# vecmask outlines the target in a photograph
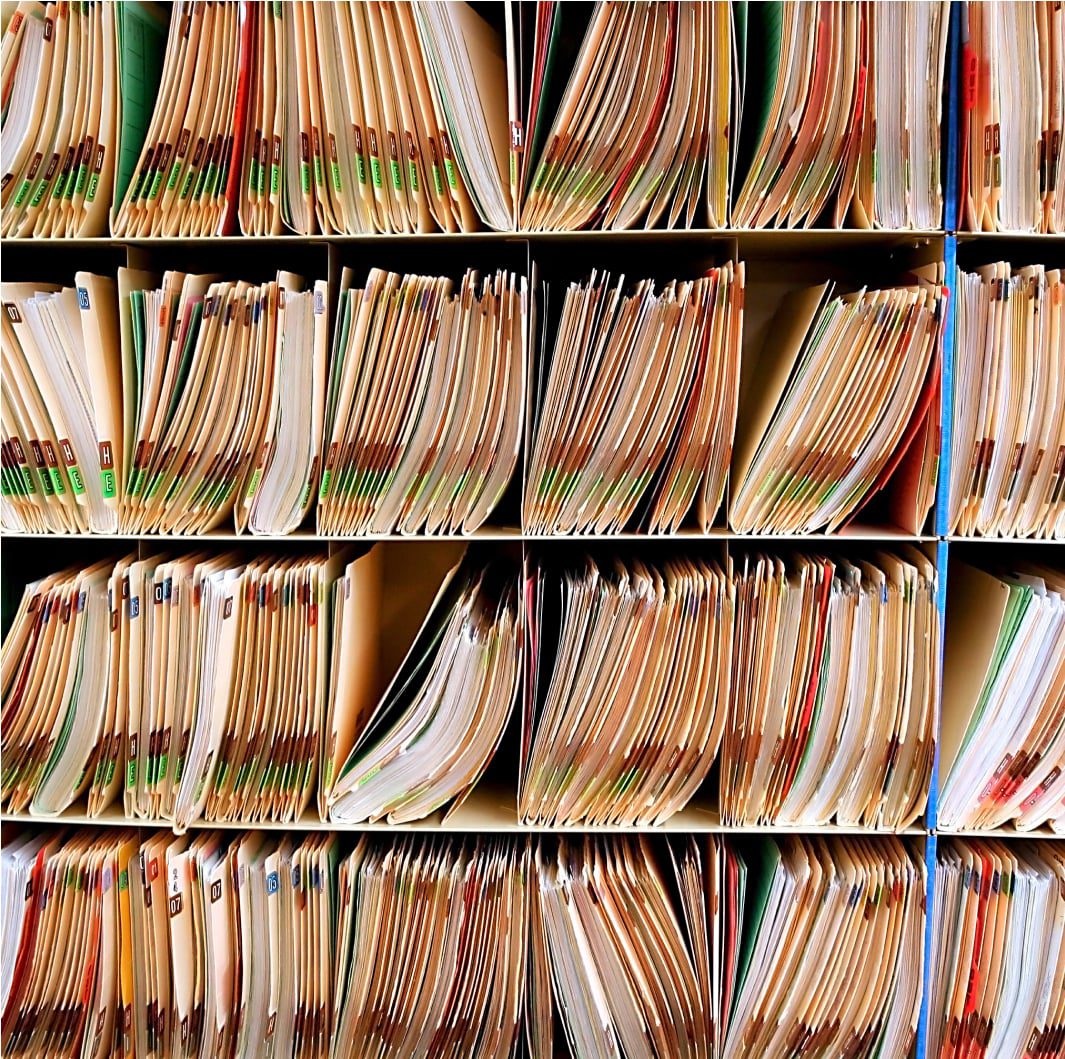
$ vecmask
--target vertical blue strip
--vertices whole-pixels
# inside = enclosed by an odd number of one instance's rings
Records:
[[[950,483],[953,413],[953,390],[956,310],[957,302],[956,237],[948,233],[944,238],[945,279],[948,295],[946,301],[941,360],[941,434],[935,517],[934,522],[935,534],[940,537],[948,536],[949,530]]]
[[[922,993],[917,1031],[916,1050],[916,1059],[926,1059],[927,1049],[928,1026],[930,1010],[933,928],[935,871],[937,850],[937,838],[934,833],[926,836],[925,842],[926,888],[926,920],[925,927]]]
[[[952,233],[958,230],[960,204],[959,200],[960,178],[958,166],[961,126],[961,116],[963,112],[961,95],[963,88],[961,75],[962,59],[962,29],[964,10],[964,0],[954,0],[950,7],[946,78],[948,89],[946,119],[947,130],[945,183],[944,190],[945,210],[944,227],[947,232]]]

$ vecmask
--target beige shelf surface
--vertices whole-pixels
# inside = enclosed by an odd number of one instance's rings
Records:
[[[513,793],[488,786],[476,789],[458,810],[445,820],[441,812],[422,820],[404,824],[374,823],[345,823],[320,820],[314,807],[296,822],[194,821],[192,829],[254,830],[273,831],[301,830],[333,832],[389,832],[559,834],[712,834],[755,834],[926,835],[925,829],[919,826],[896,830],[829,825],[724,825],[716,808],[706,804],[691,803],[660,826],[586,825],[559,826],[547,824],[530,824],[519,821]],[[168,829],[172,825],[166,820],[129,819],[124,814],[120,803],[114,803],[99,816],[90,817],[81,803],[58,816],[40,816],[25,812],[0,814],[0,822],[39,825],[134,827]]]

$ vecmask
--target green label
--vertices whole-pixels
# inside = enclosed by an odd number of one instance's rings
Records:
[[[335,162],[331,162],[330,166],[333,184],[335,191],[339,193],[341,190],[341,177],[339,165]]]
[[[163,175],[161,171],[156,171],[153,177],[148,197],[149,200],[154,200],[156,199],[163,180]]]
[[[77,465],[73,465],[68,468],[68,474],[74,493],[78,495],[84,494],[85,490],[84,480],[81,474],[80,469]]]
[[[48,472],[52,482],[55,494],[63,495],[67,492],[63,483],[61,475],[58,468],[50,467]]]
[[[255,493],[258,487],[262,477],[262,470],[257,468],[254,472],[251,478],[245,495],[245,499],[250,499]]]
[[[137,765],[135,760],[131,759],[127,764],[126,779],[126,787],[131,788],[135,786],[136,780]]]
[[[381,188],[383,185],[379,159],[372,157],[371,160],[371,172],[373,184],[375,188]]]
[[[355,158],[357,178],[361,184],[366,184],[366,169],[364,156],[360,154],[356,154]]]
[[[328,495],[331,483],[332,473],[330,470],[326,470],[323,474],[319,495],[319,500],[324,500]]]
[[[101,485],[103,496],[108,499],[115,497],[116,493],[116,477],[113,470],[101,470],[100,475]]]
[[[280,166],[275,164],[271,165],[270,182],[271,194],[278,194],[280,187]]]
[[[23,203],[30,189],[31,185],[29,180],[24,180],[15,198],[14,205],[16,207],[20,207]]]
[[[453,189],[457,189],[457,180],[453,162],[449,159],[445,159],[444,164],[449,186]]]
[[[47,185],[44,179],[39,180],[30,204],[32,208],[38,206],[44,195]]]
[[[398,161],[392,160],[390,165],[394,189],[398,191],[402,190],[402,172]]]
[[[416,193],[419,191],[419,185],[417,167],[413,161],[408,161],[409,183],[412,191]]]
[[[305,162],[300,165],[301,188],[304,195],[309,194],[310,190],[310,166]]]
[[[86,196],[87,200],[91,202],[95,199],[96,193],[98,188],[99,180],[98,174],[94,173],[89,180]]]
[[[203,190],[207,192],[209,197],[213,196],[215,184],[219,171],[219,166],[212,162],[207,169],[206,178]]]
[[[84,191],[88,174],[88,167],[83,163],[79,167],[74,190],[76,194],[80,194]]]
[[[315,156],[314,161],[314,167],[315,187],[321,187],[323,183],[323,171],[320,157]]]

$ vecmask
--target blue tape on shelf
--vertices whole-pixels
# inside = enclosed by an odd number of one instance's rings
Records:
[[[963,17],[964,13],[963,0],[954,0],[951,6],[947,63],[947,79],[948,83],[946,168],[944,180],[945,190],[944,194],[945,204],[944,226],[946,231],[952,233],[957,231],[959,223],[959,208],[960,176],[958,168],[958,149],[961,126],[962,103],[961,99],[962,85],[961,73]]]

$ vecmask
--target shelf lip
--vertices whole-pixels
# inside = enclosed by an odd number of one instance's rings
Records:
[[[215,821],[198,819],[189,824],[189,830],[260,831],[305,831],[329,833],[507,833],[533,835],[684,834],[834,835],[915,837],[929,835],[926,829],[916,826],[900,829],[868,828],[837,825],[727,825],[715,820],[696,819],[715,815],[704,810],[687,808],[661,825],[538,825],[522,823],[516,819],[498,820],[484,819],[485,807],[473,805],[467,814],[460,809],[453,818],[443,821],[438,814],[424,820],[398,824],[380,823],[354,823],[323,821],[312,815],[289,822],[263,821]],[[113,811],[113,806],[96,818],[82,812],[48,816],[6,812],[0,813],[0,823],[51,826],[77,826],[174,830],[171,822],[160,819],[132,819]]]
[[[393,534],[379,534],[355,536],[335,536],[298,531],[288,534],[264,534],[238,533],[231,531],[214,531],[204,534],[150,533],[77,533],[73,532],[51,533],[47,532],[35,533],[4,530],[0,533],[0,539],[27,540],[131,541],[180,542],[201,543],[205,542],[266,544],[290,542],[309,543],[333,543],[348,544],[390,542],[454,542],[469,543],[481,541],[517,541],[522,539],[518,528],[490,527],[467,535]]]
[[[511,242],[547,243],[568,240],[653,242],[657,241],[750,238],[803,242],[834,238],[856,242],[885,242],[909,238],[940,238],[952,233],[942,228],[863,229],[859,228],[724,228],[526,231],[518,229],[459,232],[312,234],[285,233],[269,236],[243,234],[159,237],[108,235],[67,238],[3,237],[0,244],[45,246],[52,247],[93,246],[105,247],[257,243],[289,245],[453,242],[459,244],[470,242],[506,243]]]
[[[973,232],[936,228],[867,229],[855,228],[727,228],[526,231],[522,230],[456,232],[316,234],[285,233],[268,236],[242,234],[158,237],[106,235],[71,238],[44,238],[21,236],[0,238],[0,245],[31,246],[38,248],[104,248],[257,244],[297,246],[399,244],[509,244],[524,242],[534,245],[573,241],[604,242],[654,242],[724,240],[730,239],[798,243],[831,240],[858,243],[889,243],[910,238],[929,239],[952,237],[960,244],[1008,242],[1061,243],[1063,233],[1020,231]]]
[[[205,534],[127,533],[24,532],[5,529],[0,532],[0,539],[24,540],[145,541],[167,542],[278,543],[288,542],[353,544],[387,542],[463,542],[494,541],[544,544],[633,542],[712,542],[787,543],[880,542],[933,543],[942,538],[926,534],[910,534],[893,527],[859,527],[839,533],[786,534],[780,533],[744,534],[722,528],[713,528],[707,532],[684,530],[671,534],[655,534],[628,532],[613,534],[545,534],[527,533],[516,527],[483,527],[469,535],[415,534],[371,534],[351,536],[338,536],[299,530],[289,534],[257,534],[214,531]]]
[[[1011,231],[977,232],[960,230],[955,232],[949,232],[959,243],[980,242],[978,241],[995,242],[1023,241],[1042,242],[1062,242],[1065,238],[1065,233],[1059,233],[1024,231]]]
[[[1014,827],[1004,827],[988,829],[957,829],[939,828],[933,833],[939,838],[993,839],[1022,840],[1034,840],[1065,841],[1065,833],[1056,832],[1046,826],[1026,831],[1019,830]]]
[[[1065,540],[1051,537],[1020,537],[998,536],[962,535],[951,534],[941,538],[950,543],[973,544],[991,544],[1032,545],[1036,546],[1045,545],[1065,545]]]

